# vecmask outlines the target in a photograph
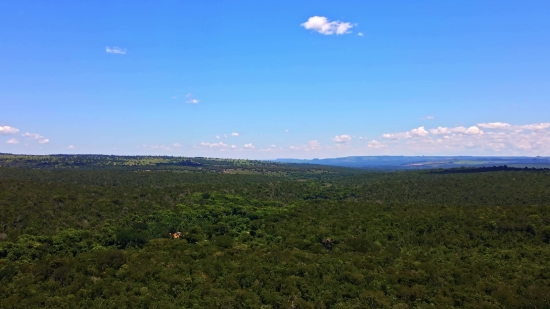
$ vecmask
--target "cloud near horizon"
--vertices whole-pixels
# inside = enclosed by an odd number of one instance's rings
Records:
[[[468,127],[461,126],[455,127],[439,127],[427,130],[423,127],[416,128],[406,132],[386,133],[381,136],[388,141],[382,144],[374,143],[368,146],[379,145],[394,153],[439,154],[464,154],[481,155],[485,154],[496,155],[550,155],[550,123],[539,123],[524,125],[513,125],[501,122],[493,122],[491,123],[481,123]]]
[[[242,155],[250,158],[254,157],[259,158],[264,156],[293,157],[333,157],[383,155],[487,155],[506,156],[510,155],[543,156],[550,156],[550,123],[537,123],[521,125],[517,125],[501,122],[489,122],[466,126],[444,127],[440,126],[431,128],[424,126],[413,128],[408,131],[387,133],[374,138],[361,137],[356,139],[347,134],[338,135],[325,140],[334,142],[323,144],[317,140],[310,140],[300,145],[276,145],[264,140],[258,147],[251,142],[239,147],[222,142],[202,142],[192,147],[207,153],[214,157],[223,152],[246,151],[247,155]],[[172,151],[180,144],[171,145],[143,145],[147,149]],[[234,154],[229,157],[239,157]]]

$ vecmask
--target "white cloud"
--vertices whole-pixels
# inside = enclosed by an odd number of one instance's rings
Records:
[[[28,139],[43,139],[44,137],[36,133],[27,133],[29,132],[22,134],[22,136],[27,138]]]
[[[235,132],[231,133],[231,136],[239,136],[239,133]]]
[[[19,129],[9,126],[0,126],[0,134],[4,135],[8,135],[15,134],[19,132]]]
[[[468,134],[470,135],[483,134],[483,131],[481,130],[476,126],[472,126],[468,128],[466,128],[462,126],[458,127],[456,127],[451,129],[452,132],[460,134]]]
[[[216,136],[216,139],[220,139],[220,136]]]
[[[316,140],[309,140],[305,145],[297,146],[290,146],[289,149],[292,150],[300,150],[308,152],[311,151],[320,150],[323,148],[320,143]]]
[[[329,21],[326,17],[320,16],[311,17],[305,22],[301,24],[305,29],[312,30],[325,35],[334,35],[332,34],[340,35],[344,34],[351,33],[350,29],[354,27],[350,22],[333,21]]]
[[[370,148],[382,148],[387,147],[387,145],[380,142],[376,140],[373,140],[369,142],[367,146]]]
[[[419,119],[422,120],[432,120],[436,118],[433,116],[426,116]]]
[[[285,133],[289,133],[289,132],[288,128],[286,131],[285,129]]]
[[[126,54],[126,49],[122,49],[118,47],[112,47],[107,46],[106,48],[106,52],[109,53],[114,54],[118,54],[122,55]]]
[[[430,129],[430,133],[434,135],[447,135],[455,133],[458,134],[467,134],[471,135],[484,134],[484,132],[476,126],[472,126],[468,128],[461,126],[453,128],[442,127],[438,127],[437,129]]]
[[[141,147],[146,149],[149,150],[155,150],[172,151],[175,149],[173,148],[178,148],[182,147],[182,145],[178,143],[172,143],[174,144],[166,145],[142,145]]]
[[[452,133],[451,129],[450,129],[446,127],[439,127],[436,129],[430,129],[430,133],[431,133],[435,135],[451,134]]]
[[[361,32],[360,31],[357,35],[361,37],[362,37],[365,35]]]
[[[429,134],[428,131],[427,132],[423,126],[418,128],[410,130],[412,136],[416,136],[421,137],[425,136]]]
[[[228,145],[222,142],[216,143],[202,142],[198,145],[201,147],[206,148],[223,148],[228,147]]]
[[[245,144],[244,147],[246,149],[253,149],[257,148],[251,143],[247,143],[249,144]]]
[[[35,133],[30,133],[28,132],[21,135],[22,136],[30,140],[38,140],[38,143],[43,144],[49,143],[50,141],[50,140],[39,134]]]
[[[332,140],[337,143],[347,143],[351,141],[353,139],[348,135],[338,135],[340,136],[335,136]]]
[[[307,149],[312,150],[316,150],[321,149],[321,144],[316,140],[311,140],[313,141],[309,141],[307,144],[309,148]]]
[[[186,96],[187,99],[188,97],[188,100],[186,100],[186,103],[193,104],[198,104],[200,101],[198,99],[194,98],[192,94],[191,93],[187,93]]]
[[[550,128],[550,123],[539,123],[535,124],[525,125],[519,126],[519,128],[529,130],[544,130]]]
[[[70,145],[66,148],[69,149],[75,149],[75,146],[71,145]]]
[[[489,129],[503,129],[510,128],[511,126],[510,124],[501,122],[493,122],[491,123],[481,123],[476,126],[478,126],[482,128]]]
[[[10,139],[5,143],[10,144],[19,144],[19,141],[17,139],[13,138]]]
[[[406,132],[400,132],[382,135],[382,137],[391,140],[386,144],[388,150],[392,153],[409,154],[421,154],[478,155],[550,155],[550,124],[545,123],[522,125],[515,125],[498,122],[493,123],[481,123],[471,127],[460,126],[451,128],[443,127],[427,130],[422,127]],[[368,146],[372,148],[378,144],[370,142]],[[486,128],[486,132],[479,128]]]

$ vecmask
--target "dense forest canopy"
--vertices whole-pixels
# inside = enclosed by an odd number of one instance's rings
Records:
[[[519,308],[550,308],[550,171],[506,168],[415,171],[384,173],[316,165],[205,158],[99,156],[95,155],[21,156],[2,154],[0,158],[0,307],[5,308]]]

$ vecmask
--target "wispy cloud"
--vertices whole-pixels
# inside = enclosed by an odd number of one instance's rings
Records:
[[[43,139],[44,137],[39,134],[35,133],[31,133],[27,132],[27,133],[22,134],[22,136],[28,139]]]
[[[433,116],[426,116],[419,119],[422,120],[432,120],[436,118]]]
[[[39,139],[44,137],[36,133],[27,133],[29,132],[22,134],[22,136],[27,138],[28,139]]]
[[[305,145],[297,146],[290,146],[289,149],[294,151],[296,150],[300,150],[308,152],[322,149],[321,143],[316,140],[309,140]]]
[[[244,145],[244,149],[253,149],[257,148],[251,143],[246,144]]]
[[[186,96],[187,100],[186,99],[186,103],[193,104],[197,104],[201,101],[193,97],[194,96],[190,93],[189,92]]]
[[[182,145],[178,143],[175,143],[167,145],[162,144],[150,145],[143,145],[140,147],[149,150],[156,150],[169,151],[173,151],[178,148],[182,147]]]
[[[361,32],[360,31],[357,35],[361,37],[362,37],[365,35]]]
[[[30,133],[28,132],[21,135],[27,139],[32,140],[38,140],[38,143],[43,144],[49,143],[50,140],[39,134],[35,133]]]
[[[75,146],[71,145],[70,145],[66,148],[69,149],[75,149]]]
[[[300,25],[306,29],[315,31],[324,35],[334,35],[332,34],[341,35],[351,33],[350,29],[354,27],[350,22],[334,21],[329,21],[327,17],[321,16],[314,16],[310,18],[305,22]]]
[[[214,143],[205,142],[201,142],[198,146],[202,148],[225,148],[229,145],[222,142]]]
[[[13,138],[10,139],[5,143],[10,144],[19,144],[19,141],[17,139]]]
[[[237,132],[233,132],[232,134],[231,132],[231,136],[239,136],[239,133]]]
[[[126,49],[122,49],[118,47],[112,47],[107,46],[106,49],[106,53],[115,54],[125,55],[126,53]]]
[[[382,148],[387,147],[387,145],[376,140],[374,140],[370,141],[367,145],[367,147],[372,148]]]
[[[19,132],[19,129],[9,126],[0,126],[0,134],[4,135],[8,135],[15,134]]]

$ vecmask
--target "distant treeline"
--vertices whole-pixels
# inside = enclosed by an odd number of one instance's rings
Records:
[[[485,167],[473,168],[465,167],[449,169],[431,171],[428,173],[435,174],[442,174],[465,173],[478,173],[486,172],[509,171],[526,171],[533,172],[550,171],[550,168],[530,168],[526,167],[522,168],[509,167],[506,165],[501,166]]]

